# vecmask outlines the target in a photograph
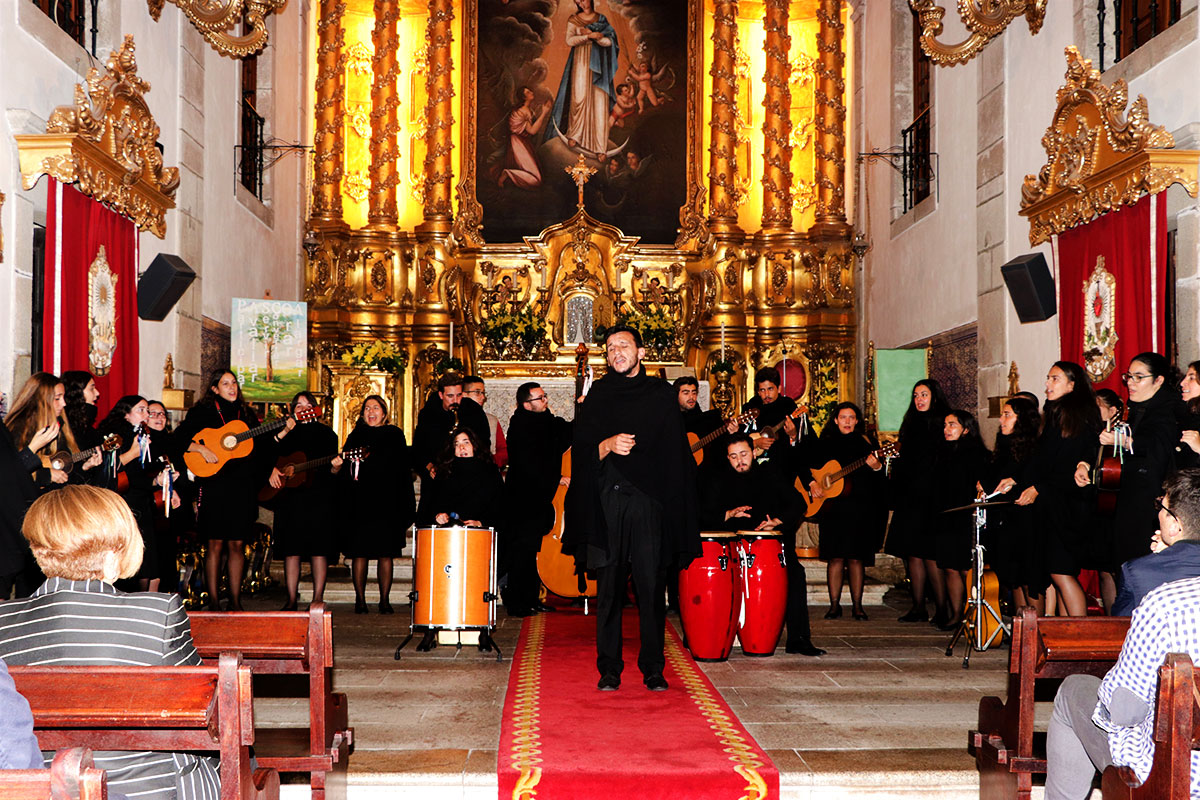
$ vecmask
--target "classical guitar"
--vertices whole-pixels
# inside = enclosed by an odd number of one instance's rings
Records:
[[[708,434],[702,437],[694,433],[688,433],[687,436],[693,456],[697,465],[702,465],[704,458],[704,448],[709,444],[726,433],[727,420],[725,424]],[[732,418],[739,427],[758,417],[759,412],[758,408],[752,408],[744,413]]]
[[[805,405],[800,405],[777,423],[767,426],[761,430],[753,432],[749,435],[757,448],[758,442],[760,438],[777,438],[780,430],[782,430],[787,420],[795,420],[806,415],[809,408]]]
[[[119,449],[123,444],[123,439],[119,434],[110,433],[105,436],[100,444],[74,454],[64,450],[57,452],[49,457],[47,466],[69,474],[77,463],[86,461],[99,452],[110,452]]]
[[[200,431],[192,438],[194,443],[203,445],[216,455],[217,461],[209,464],[199,452],[190,451],[184,454],[184,460],[188,469],[197,477],[210,477],[220,471],[228,461],[248,456],[253,451],[253,439],[258,436],[278,430],[286,425],[286,417],[270,422],[261,424],[252,429],[242,420],[233,420],[218,428],[207,428]],[[320,408],[308,406],[297,409],[294,415],[297,422],[308,422],[319,418],[323,414]]]
[[[309,460],[303,452],[296,452],[279,458],[275,466],[281,473],[282,486],[277,490],[268,483],[261,489],[257,497],[260,502],[268,502],[285,488],[299,488],[312,482],[312,471],[333,461],[339,454],[333,454]],[[360,462],[366,459],[370,448],[364,447],[346,449],[340,455],[345,461]]]
[[[1097,489],[1097,507],[1100,512],[1110,515],[1115,513],[1118,492],[1120,488],[1122,461],[1117,452],[1117,444],[1112,445],[1102,445],[1099,449],[1096,461],[1092,471],[1092,483]],[[1106,431],[1113,431],[1115,427],[1113,420],[1106,423]],[[1116,423],[1123,426],[1123,421]]]
[[[888,442],[866,456],[858,459],[843,467],[835,460],[831,460],[821,467],[811,469],[813,479],[822,487],[823,497],[815,498],[810,497],[806,485],[800,477],[796,479],[795,486],[807,505],[805,516],[810,518],[817,514],[825,500],[839,496],[844,488],[844,478],[866,464],[868,459],[872,456],[879,460],[895,457],[899,451],[898,443]]]

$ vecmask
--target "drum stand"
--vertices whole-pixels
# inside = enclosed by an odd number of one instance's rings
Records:
[[[1003,621],[1000,615],[984,597],[983,584],[984,556],[985,548],[981,542],[981,531],[986,525],[986,510],[982,507],[977,507],[974,512],[973,569],[973,581],[969,591],[962,622],[945,650],[946,657],[952,656],[959,639],[965,637],[966,649],[962,664],[962,669],[968,669],[970,657],[973,651],[984,652],[999,638],[1006,634],[1011,636],[1011,629]],[[988,615],[998,624],[991,634],[984,640],[985,620]]]
[[[438,639],[438,634],[443,631],[449,632],[453,629],[458,635],[458,640],[455,644],[456,650],[461,650],[463,646],[462,636],[463,630],[473,630],[478,632],[478,651],[487,652],[495,651],[497,663],[504,659],[501,649],[491,636],[491,628],[447,629],[435,627],[425,627],[422,638],[416,648],[417,652],[428,652],[439,646]],[[397,647],[394,656],[395,660],[401,660],[401,652],[413,638],[419,626],[410,628],[410,632]],[[412,605],[413,593],[410,593],[410,615]]]

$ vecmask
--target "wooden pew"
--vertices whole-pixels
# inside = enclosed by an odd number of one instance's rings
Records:
[[[1129,617],[1037,617],[1033,608],[1024,608],[1014,620],[1006,702],[993,695],[980,700],[978,728],[969,732],[968,752],[975,756],[980,778],[980,800],[1030,800],[1033,775],[1045,773],[1044,736],[1034,734],[1035,689],[1042,688],[1043,699],[1053,699],[1046,692],[1050,680],[1057,682],[1070,674],[1090,674],[1103,677],[1116,661],[1129,626]]]
[[[1145,783],[1140,783],[1130,767],[1109,766],[1102,774],[1102,788],[1104,800],[1187,800],[1190,796],[1191,758],[1193,749],[1200,745],[1200,706],[1195,695],[1195,671],[1191,660],[1186,654],[1169,654],[1159,670],[1159,683],[1156,703],[1154,729],[1155,754],[1151,770]]]
[[[49,769],[11,770],[0,770],[0,800],[103,800],[107,797],[105,771],[94,768],[91,752],[88,748],[71,748],[58,751]]]
[[[256,734],[255,754],[260,764],[284,772],[309,772],[313,800],[338,800],[346,796],[346,775],[349,752],[353,742],[353,729],[349,727],[346,696],[332,691],[333,645],[331,614],[322,603],[314,603],[307,612],[245,612],[239,613],[193,612],[189,614],[194,645],[207,664],[224,652],[238,652],[255,675],[299,675],[308,677],[309,724],[307,728],[260,728]]]
[[[28,700],[33,714],[35,731],[43,751],[82,746],[94,750],[187,752],[192,751],[218,751],[222,800],[278,800],[280,779],[275,769],[251,769],[250,746],[254,744],[254,731],[250,671],[235,654],[224,654],[216,666],[178,667],[9,666],[17,690]]]

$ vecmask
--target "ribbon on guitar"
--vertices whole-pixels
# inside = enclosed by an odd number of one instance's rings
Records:
[[[173,496],[173,470],[169,463],[164,470],[162,485],[162,496],[164,504],[165,517],[169,519],[171,511],[171,500]]]

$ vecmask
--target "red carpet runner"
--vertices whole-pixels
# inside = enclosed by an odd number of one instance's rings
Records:
[[[661,798],[765,800],[778,797],[779,777],[775,768],[684,648],[671,625],[667,627],[666,649],[668,692],[654,693],[644,689],[636,663],[638,642],[636,612],[630,608],[624,615],[624,673],[621,688],[614,693],[596,690],[595,618],[565,609],[526,619],[515,654],[505,704],[498,763],[500,800],[619,800]]]

